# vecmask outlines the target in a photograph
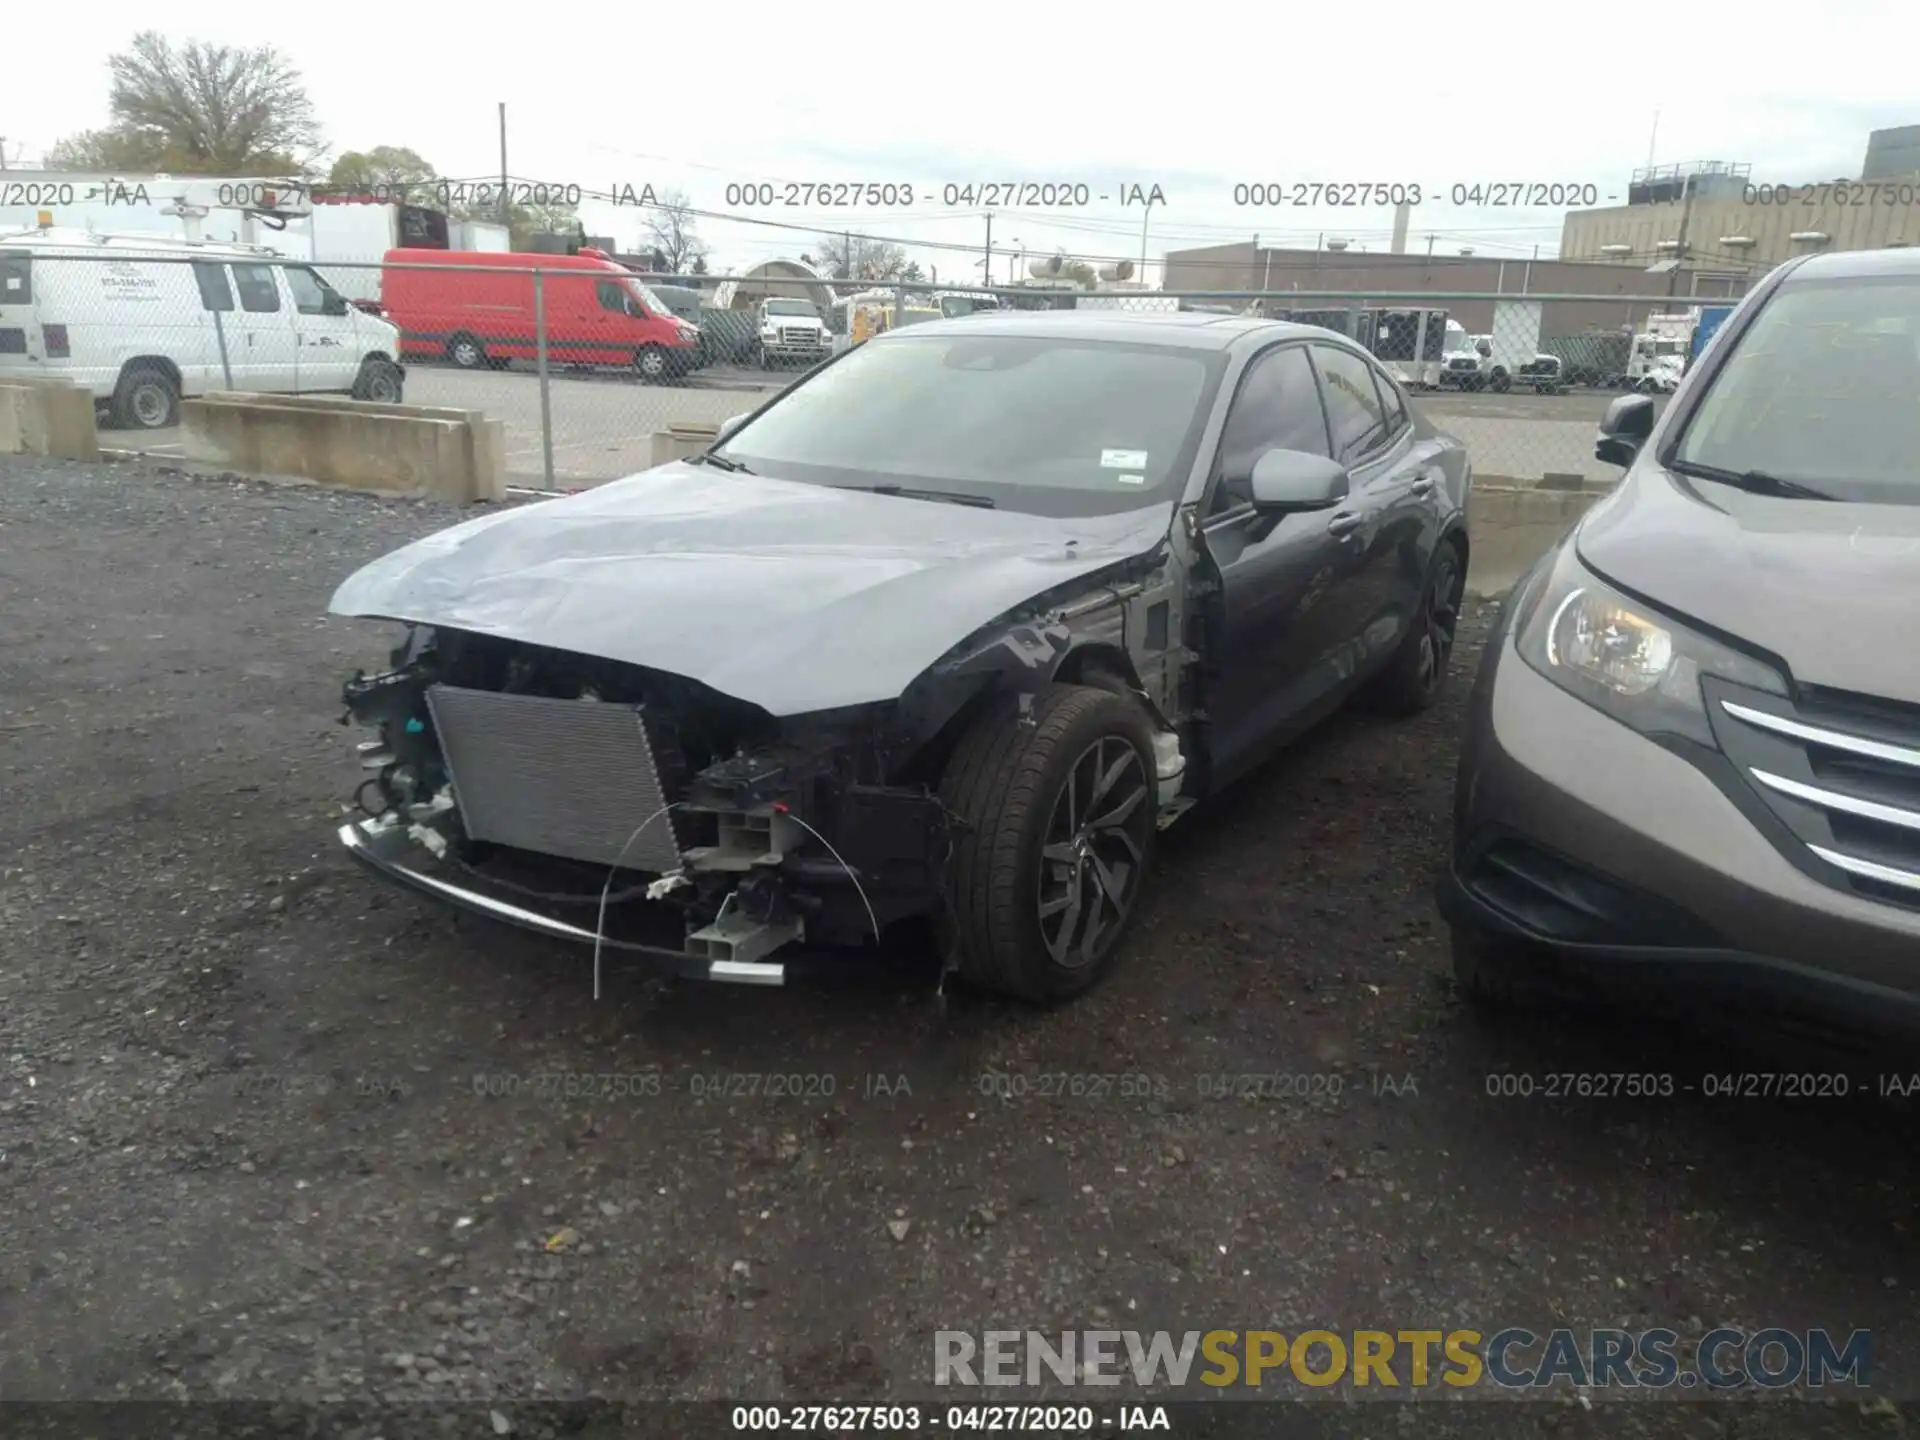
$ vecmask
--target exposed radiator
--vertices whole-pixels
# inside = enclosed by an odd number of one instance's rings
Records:
[[[669,802],[639,706],[510,694],[434,685],[426,695],[466,832],[472,838],[543,854],[659,874],[679,867],[682,847],[677,811],[653,819],[635,839],[633,832]]]

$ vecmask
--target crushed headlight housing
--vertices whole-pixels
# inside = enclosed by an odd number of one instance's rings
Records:
[[[1707,747],[1715,747],[1701,682],[1708,674],[1742,686],[1784,696],[1788,689],[1778,670],[1682,624],[1607,585],[1580,563],[1571,536],[1548,567],[1537,573],[1523,602],[1515,646],[1530,667],[1580,700],[1645,734],[1685,737]]]

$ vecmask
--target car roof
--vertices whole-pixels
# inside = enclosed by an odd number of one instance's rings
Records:
[[[1322,328],[1257,318],[1196,312],[1133,313],[1104,309],[1084,311],[981,311],[962,317],[920,323],[876,338],[885,340],[891,336],[989,335],[1048,338],[1065,335],[1117,344],[1150,344],[1211,351],[1228,350],[1249,336],[1341,338]]]
[[[1824,280],[1894,276],[1920,276],[1920,247],[1890,247],[1876,250],[1847,251],[1813,256],[1797,265],[1783,281],[1788,284],[1803,280]]]

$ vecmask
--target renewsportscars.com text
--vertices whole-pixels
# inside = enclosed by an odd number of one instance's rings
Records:
[[[1543,1334],[1510,1326],[1490,1333],[1472,1330],[1306,1330],[1291,1335],[1271,1330],[1155,1331],[938,1331],[934,1338],[934,1384],[944,1386],[1123,1385],[1181,1387],[1335,1386],[1544,1388],[1560,1382],[1581,1387],[1706,1389],[1868,1386],[1871,1366],[1871,1331],[1717,1328],[1688,1344],[1675,1330],[1555,1329]]]

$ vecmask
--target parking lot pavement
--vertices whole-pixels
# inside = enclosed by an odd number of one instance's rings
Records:
[[[713,423],[754,408],[796,378],[796,374],[724,367],[699,375],[689,385],[647,386],[616,372],[562,373],[549,378],[549,401],[554,437],[553,469],[556,486],[577,486],[618,478],[645,466],[650,451],[646,437],[675,423]],[[1613,394],[1588,391],[1559,396],[1434,393],[1415,396],[1416,405],[1466,444],[1478,474],[1530,482],[1550,472],[1611,479],[1617,472],[1593,459],[1594,429]],[[529,372],[470,372],[424,365],[410,367],[405,396],[410,403],[480,410],[506,423],[509,483],[538,487],[545,481],[538,379]],[[168,458],[184,454],[177,429],[142,434],[103,432],[102,443]]]
[[[691,1396],[849,1402],[928,1396],[934,1329],[1611,1326],[1872,1328],[1877,1389],[1916,1393],[1915,1120],[1885,1100],[1571,1099],[1489,1094],[1564,1073],[1700,1074],[1724,1053],[1636,1018],[1488,1027],[1455,1002],[1429,886],[1446,838],[1461,695],[1411,724],[1341,716],[1230,797],[1168,833],[1162,869],[1120,970],[1084,1001],[1049,1012],[936,994],[924,958],[901,952],[819,989],[753,990],[670,984],[618,963],[595,1002],[585,954],[443,912],[359,873],[329,840],[358,774],[339,717],[342,674],[383,663],[387,628],[325,619],[330,589],[359,563],[454,518],[434,505],[112,467],[0,458],[0,607],[10,630],[0,678],[0,1392],[13,1399],[107,1396],[327,1397]],[[1675,1434],[1668,1405],[1608,1405],[1600,1435]],[[1751,1417],[1742,1436],[1812,1432]],[[1470,662],[1488,612],[1473,612],[1461,661]]]

